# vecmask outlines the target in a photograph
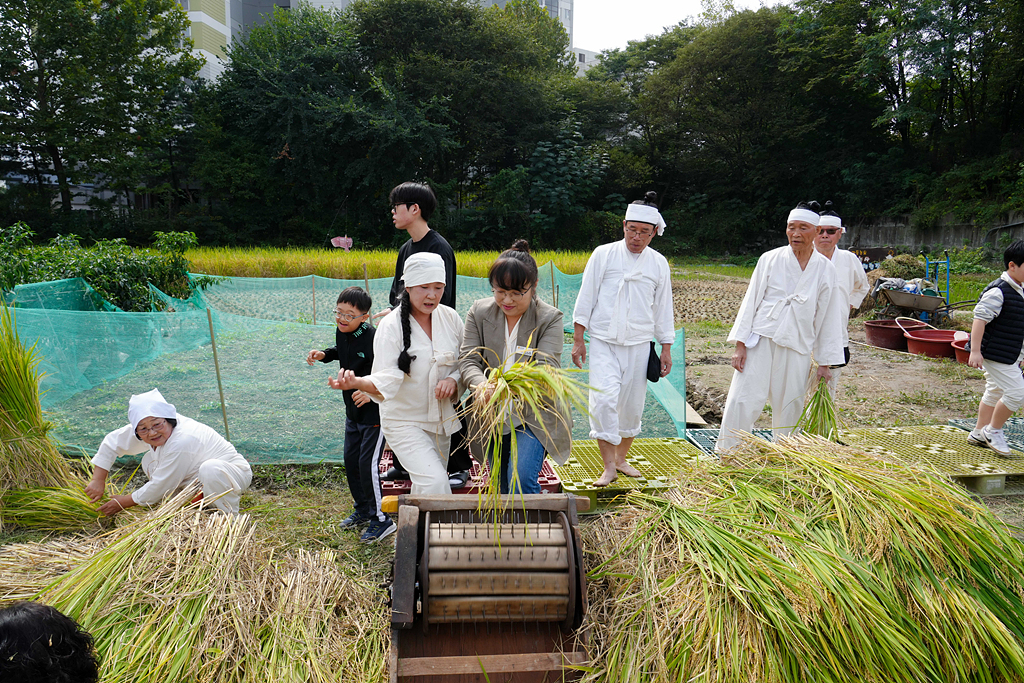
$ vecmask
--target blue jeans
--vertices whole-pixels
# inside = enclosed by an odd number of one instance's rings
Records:
[[[541,494],[541,489],[538,479],[546,453],[544,447],[527,425],[523,425],[515,429],[517,460],[516,467],[519,485],[514,493],[531,494]],[[509,473],[509,466],[512,434],[502,437],[501,449],[500,486],[501,493],[506,494],[510,492]]]

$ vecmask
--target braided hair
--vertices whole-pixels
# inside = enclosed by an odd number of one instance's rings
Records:
[[[399,298],[400,312],[400,317],[404,345],[402,350],[399,354],[397,364],[399,369],[407,375],[410,375],[411,363],[417,358],[408,353],[411,341],[411,325],[410,321],[411,301],[407,290],[403,290]]]

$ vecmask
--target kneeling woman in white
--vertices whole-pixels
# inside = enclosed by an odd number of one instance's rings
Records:
[[[94,468],[93,478],[84,490],[94,502],[103,496],[108,473],[118,456],[145,453],[141,466],[150,481],[130,495],[115,495],[98,509],[100,513],[109,516],[136,505],[153,505],[194,481],[199,481],[204,496],[218,509],[228,514],[238,514],[240,495],[251,484],[252,474],[249,464],[228,441],[210,427],[177,413],[174,406],[166,402],[158,390],[132,396],[129,402],[129,424],[106,435],[92,461]]]
[[[456,310],[439,304],[445,288],[446,274],[444,262],[438,254],[423,252],[409,256],[404,267],[403,280],[405,288],[400,297],[400,304],[382,320],[374,338],[374,359],[371,375],[358,377],[344,368],[330,383],[335,389],[359,389],[381,404],[381,429],[390,447],[409,472],[414,495],[451,494],[447,466],[451,436],[462,426],[456,414],[455,404],[462,392],[458,362],[463,323]]]

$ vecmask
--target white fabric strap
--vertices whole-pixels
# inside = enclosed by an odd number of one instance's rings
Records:
[[[639,204],[628,204],[625,217],[626,222],[633,221],[647,223],[656,226],[658,236],[663,235],[666,224],[662,216],[656,207]]]
[[[820,219],[819,214],[807,209],[795,208],[789,214],[787,222],[800,221],[806,222],[818,227]]]
[[[767,312],[767,316],[769,320],[776,320],[787,306],[794,302],[800,305],[805,304],[808,298],[807,295],[800,293],[793,293],[775,302]]]
[[[410,287],[432,283],[446,283],[446,271],[444,261],[440,255],[430,252],[421,252],[409,256],[404,264],[403,281],[406,287]]]

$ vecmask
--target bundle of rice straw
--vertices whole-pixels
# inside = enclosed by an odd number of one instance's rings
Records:
[[[498,510],[502,507],[499,475],[503,440],[511,439],[511,446],[508,467],[510,490],[516,490],[518,481],[516,438],[514,429],[508,436],[503,433],[506,425],[515,420],[525,422],[526,413],[531,410],[541,423],[542,428],[546,433],[555,426],[543,423],[543,413],[548,410],[567,412],[572,406],[587,414],[587,385],[572,377],[576,370],[559,368],[542,363],[517,361],[506,368],[500,365],[489,370],[486,385],[494,389],[487,401],[475,400],[470,402],[467,416],[471,423],[470,438],[489,445],[491,461],[487,488],[481,494],[480,509]]]
[[[77,481],[67,462],[61,455],[48,435],[52,425],[44,419],[39,398],[39,374],[37,370],[38,361],[33,346],[26,349],[19,339],[13,317],[6,305],[0,305],[0,491],[17,488],[69,486]]]
[[[0,522],[28,528],[56,531],[83,530],[89,526],[97,523],[103,518],[98,511],[98,506],[91,501],[81,486],[69,486],[65,487],[38,487],[26,489],[12,489],[0,494]]]
[[[130,522],[97,538],[100,546],[86,556],[73,543],[69,544],[68,565],[78,563],[68,572],[52,577],[60,563],[51,544],[42,556],[52,580],[31,597],[66,612],[94,636],[101,661],[101,679],[107,683],[205,681],[232,683],[359,681],[382,681],[386,666],[387,613],[372,589],[357,584],[338,570],[334,551],[279,553],[256,536],[254,524],[248,517],[206,513],[186,504],[197,492],[190,487],[148,514],[123,513]],[[7,548],[0,553],[0,576],[19,576],[12,568]],[[25,543],[13,552],[20,557],[32,556]]]
[[[807,401],[804,409],[797,423],[797,432],[820,436],[832,441],[838,442],[840,424],[835,400],[828,388],[828,384],[824,379],[820,379],[816,389]]]
[[[757,681],[761,682],[862,681],[919,683],[923,681],[1024,681],[1024,590],[1024,549],[1006,526],[959,488],[935,475],[879,459],[816,437],[800,437],[773,444],[750,437],[743,453],[728,463],[702,460],[683,473],[679,490],[662,497],[631,493],[632,506],[583,527],[586,546],[600,557],[590,574],[589,636],[595,663],[585,681]]]

